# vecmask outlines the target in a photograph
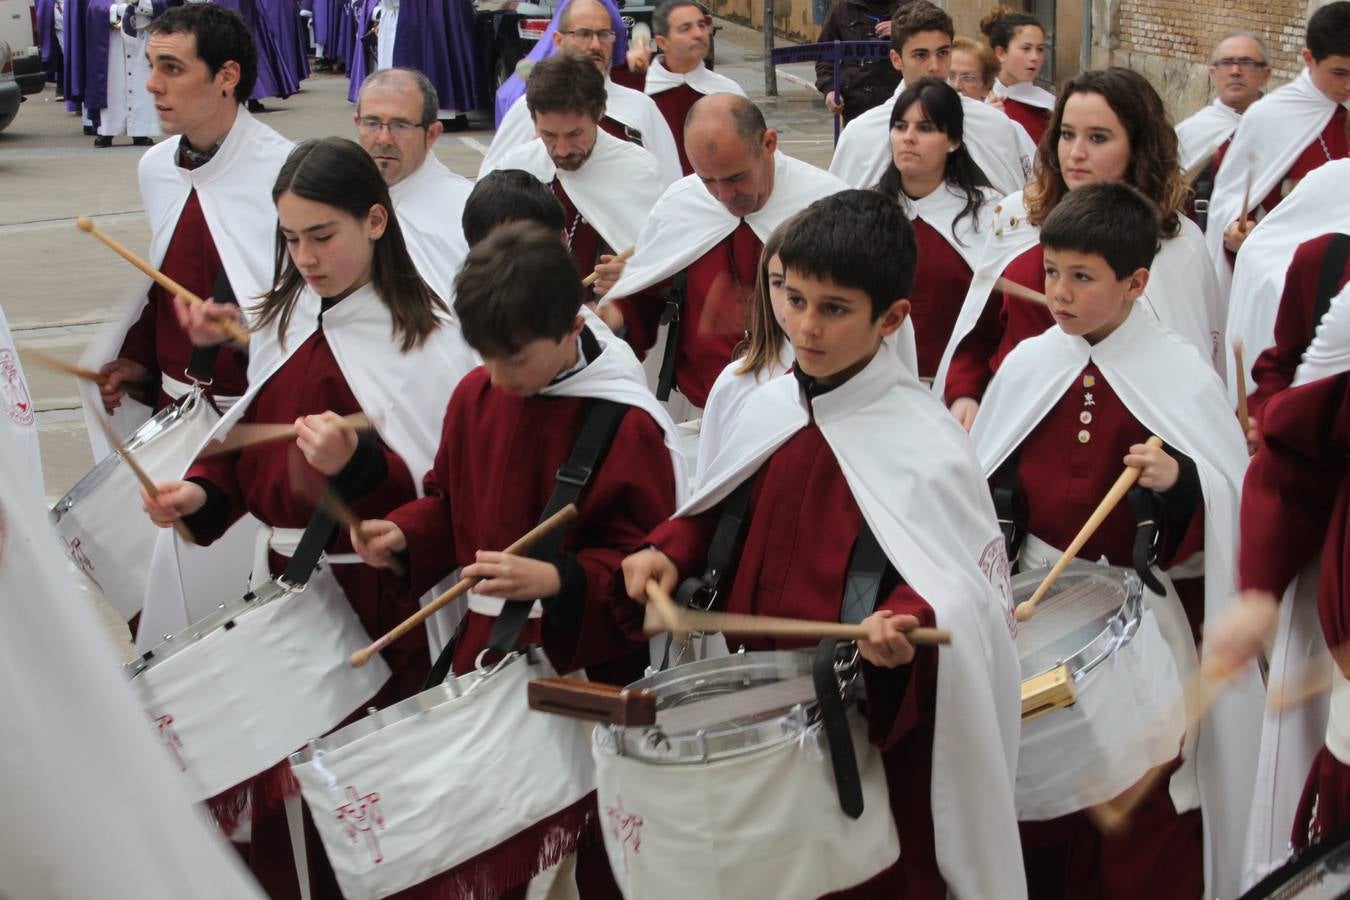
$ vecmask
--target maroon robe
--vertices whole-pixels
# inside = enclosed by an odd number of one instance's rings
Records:
[[[284,528],[304,528],[314,511],[315,493],[298,494],[291,474],[295,456],[306,477],[322,479],[304,460],[293,440],[254,445],[237,452],[205,458],[193,465],[187,477],[208,488],[208,506],[183,520],[200,544],[210,544],[247,511],[266,525]],[[280,369],[260,389],[240,421],[254,423],[289,423],[301,416],[330,410],[345,416],[361,410],[336,361],[321,328],[302,343]],[[272,898],[299,898],[288,829],[277,791],[276,776],[290,775],[285,763],[257,780],[252,790],[252,834],[247,856],[253,874]],[[332,570],[366,631],[374,637],[384,633],[418,609],[417,597],[375,569],[359,564],[333,565]],[[377,518],[415,496],[414,482],[403,459],[383,445],[371,443],[331,482],[341,494],[343,479],[376,452],[382,457],[372,468],[384,467],[383,481],[363,495],[346,497],[360,519]],[[430,667],[425,630],[418,627],[381,653],[394,674],[368,705],[386,707],[419,691]],[[311,824],[307,844],[315,897],[339,897],[322,845]],[[352,552],[347,530],[339,527],[326,550],[335,554]],[[287,559],[269,551],[269,566],[273,576],[283,573]],[[365,713],[355,709],[348,722]]]
[[[1043,108],[1026,104],[1005,96],[1002,107],[1006,115],[1014,121],[1023,126],[1035,144],[1039,146],[1043,135],[1051,121],[1051,111]]]
[[[1318,597],[1319,618],[1328,648],[1342,648],[1350,639],[1350,487],[1347,477],[1347,455],[1350,451],[1350,372],[1290,388],[1269,401],[1265,409],[1261,445],[1248,470],[1243,490],[1239,574],[1241,587],[1267,590],[1279,597],[1297,574],[1321,551]],[[1350,823],[1350,767],[1338,761],[1324,745],[1314,760],[1295,821],[1292,838],[1296,846],[1306,846],[1311,830],[1315,838]]]
[[[961,309],[961,303],[969,288],[972,277],[971,269],[960,254],[939,231],[922,219],[913,219],[912,223],[918,246],[918,262],[913,289],[909,297],[917,347],[919,374],[920,378],[931,379],[935,376]]]
[[[1268,215],[1302,178],[1327,162],[1350,157],[1350,138],[1347,134],[1347,109],[1338,103],[1333,114],[1321,133],[1308,144],[1294,161],[1287,173],[1258,205]],[[1213,171],[1217,174],[1231,144],[1231,139],[1221,146],[1214,156]],[[1234,256],[1229,252],[1230,263]],[[1221,223],[1225,227],[1230,223]]]
[[[1049,310],[1042,304],[1000,291],[994,290],[988,299],[974,328],[964,336],[954,351],[945,386],[945,401],[949,405],[962,396],[981,400],[994,373],[1008,353],[1022,340],[1039,335],[1056,323]],[[1002,273],[1002,277],[1041,293],[1046,290],[1042,246],[1038,243],[1012,260]]]
[[[838,621],[851,552],[863,526],[862,516],[833,453],[818,427],[809,424],[789,439],[759,469],[749,502],[748,522],[735,559],[721,585],[718,605],[730,612]],[[931,808],[932,747],[938,658],[934,648],[918,648],[912,664],[887,671],[862,664],[867,688],[869,737],[882,752],[892,809],[902,850],[898,862],[861,885],[828,896],[852,900],[945,899],[947,886],[937,867]],[[720,512],[718,507],[695,516],[673,519],[653,531],[649,542],[671,557],[682,577],[701,574]],[[934,625],[934,611],[922,597],[902,582],[882,594],[877,608],[917,616],[922,625]],[[749,650],[810,647],[812,642],[766,639],[744,639]],[[731,636],[733,648],[743,641]]]
[[[154,409],[158,411],[168,405],[171,399],[161,386],[161,373],[181,382],[189,381],[186,371],[193,347],[189,338],[178,323],[169,291],[155,282],[148,291],[146,304],[126,335],[117,356],[137,362],[147,369],[155,398]],[[212,297],[222,265],[195,189],[189,194],[180,214],[160,268],[164,273],[200,297]],[[210,393],[220,396],[240,396],[247,389],[247,352],[226,345],[220,350],[211,373]]]
[[[579,212],[560,181],[556,176],[550,184],[550,188],[561,204],[564,212],[564,230],[567,237],[567,245],[578,273],[583,279],[592,274],[601,254],[615,252],[613,248],[608,248],[596,230]],[[593,288],[587,287],[585,297],[586,303],[593,300]]]
[[[1315,304],[1324,255],[1333,235],[1329,233],[1304,242],[1296,250],[1287,272],[1274,328],[1275,345],[1261,353],[1253,366],[1252,373],[1255,389],[1248,402],[1250,416],[1255,426],[1259,428],[1264,408],[1271,397],[1292,384],[1296,370],[1313,336],[1318,323],[1315,319]],[[1347,259],[1336,285],[1337,293],[1350,279],[1350,258]]]
[[[1116,900],[1148,896],[1156,900],[1199,900],[1203,891],[1201,811],[1177,813],[1169,797],[1166,779],[1161,779],[1133,813],[1127,831],[1107,838],[1082,811],[1046,821],[1019,822],[1030,895],[1034,898],[1105,898]],[[1025,530],[1054,546],[1066,547],[1118,477],[1130,445],[1144,442],[1150,433],[1130,414],[1095,365],[1090,362],[1065,394],[1021,443],[1017,463],[1017,486],[1026,510]],[[1093,562],[1104,555],[1112,565],[1130,568],[1136,521],[1127,502],[1118,505],[1078,555]],[[1202,497],[1182,524],[1165,515],[1158,564],[1165,569],[1202,548],[1204,529]],[[1194,630],[1203,616],[1203,579],[1189,579],[1176,583]]]
[[[680,317],[680,331],[676,348],[675,385],[694,406],[703,407],[715,379],[731,361],[745,333],[746,304],[753,294],[758,266],[763,245],[749,224],[742,220],[734,231],[689,266],[686,272],[685,300]],[[627,341],[640,353],[644,353],[654,345],[664,304],[657,295],[649,291],[613,301],[624,316]]]
[[[683,83],[672,88],[649,95],[655,103],[669,126],[676,145],[682,172],[685,176],[693,174],[693,168],[688,158],[684,144],[684,126],[687,115],[694,104],[705,95]]]

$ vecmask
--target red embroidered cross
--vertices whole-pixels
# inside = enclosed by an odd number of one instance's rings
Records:
[[[181,754],[182,743],[173,727],[174,717],[168,713],[152,717],[159,739],[169,750],[181,771],[186,772],[188,768]]]
[[[348,785],[345,790],[348,801],[338,806],[335,810],[338,820],[344,823],[350,840],[354,843],[360,840],[360,835],[365,835],[365,839],[373,858],[373,863],[378,864],[384,860],[375,830],[385,828],[385,820],[378,806],[381,797],[375,791],[362,796],[354,786]]]
[[[623,849],[625,870],[627,873],[629,866],[629,848],[635,856],[640,852],[641,840],[641,829],[645,821],[641,815],[631,814],[624,810],[621,795],[616,795],[616,804],[606,807],[606,815],[612,822],[611,833]]]

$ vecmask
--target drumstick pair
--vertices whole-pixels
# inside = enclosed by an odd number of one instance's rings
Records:
[[[290,439],[296,436],[294,423],[239,423],[232,428],[223,440],[206,448],[200,453],[198,458],[202,459],[274,441]],[[335,423],[342,428],[360,431],[370,429],[373,423],[362,411],[339,418]]]

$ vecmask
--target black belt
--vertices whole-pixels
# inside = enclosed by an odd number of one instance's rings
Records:
[[[675,385],[675,374],[676,356],[681,324],[681,315],[687,291],[687,273],[682,270],[674,276],[671,285],[663,289],[661,294],[665,304],[659,322],[667,328],[664,349],[664,354],[658,376],[656,391],[656,398],[663,402],[668,400]]]

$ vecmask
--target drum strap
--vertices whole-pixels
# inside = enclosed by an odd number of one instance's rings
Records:
[[[678,342],[681,324],[681,315],[687,292],[687,275],[684,269],[673,276],[672,283],[661,291],[664,306],[659,322],[667,327],[664,349],[664,354],[659,372],[655,394],[658,400],[664,402],[668,400],[675,383],[675,368]]]
[[[1217,176],[1217,170],[1215,164],[1215,157],[1211,156],[1193,183],[1194,197],[1193,207],[1196,214],[1196,222],[1202,231],[1207,231],[1209,205]]]
[[[316,507],[281,577],[286,583],[298,587],[305,585],[316,568],[319,560],[335,531],[338,523],[322,508]]]
[[[187,365],[186,374],[190,379],[205,385],[211,385],[215,366],[220,350],[221,344],[202,347],[194,346]],[[217,274],[213,287],[212,298],[216,303],[237,305],[237,299],[223,265]],[[205,395],[210,398],[209,392]]]
[[[1312,321],[1312,330],[1307,337],[1310,343],[1315,333],[1316,328],[1328,311],[1332,299],[1339,291],[1346,264],[1350,259],[1350,234],[1338,233],[1332,236],[1325,250],[1321,265]]]

